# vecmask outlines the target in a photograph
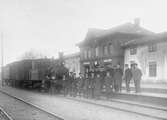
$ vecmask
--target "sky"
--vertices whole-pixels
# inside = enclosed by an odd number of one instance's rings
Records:
[[[88,28],[110,29],[115,26],[129,22],[133,22],[133,18],[139,17],[141,21],[141,26],[146,28],[154,32],[167,32],[167,17],[166,13],[167,9],[166,4],[166,0],[0,0],[0,39],[3,39],[4,43],[4,64],[19,60],[20,56],[26,52],[33,49],[39,51],[44,54],[50,57],[57,57],[59,52],[64,52],[64,54],[69,54],[74,53],[80,51],[76,45],[76,44],[83,40],[87,32]]]

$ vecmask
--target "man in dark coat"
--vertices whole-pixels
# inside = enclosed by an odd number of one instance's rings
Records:
[[[89,83],[88,73],[85,73],[84,81],[84,85],[83,89],[84,93],[84,97],[88,98],[88,84],[89,86],[88,81]]]
[[[83,92],[84,78],[81,73],[79,73],[79,77],[77,79],[78,83],[77,86],[78,94],[81,98],[81,95]]]
[[[90,98],[94,98],[94,83],[95,79],[94,72],[91,72],[91,75],[89,79],[89,86],[88,90],[89,92],[89,96]]]
[[[109,69],[110,75],[112,78],[112,82],[111,84],[112,88],[112,92],[114,89],[114,69],[112,65]]]
[[[73,73],[73,77],[72,86],[72,96],[75,97],[77,96],[77,82],[78,82],[76,77],[76,73]]]
[[[112,85],[113,79],[111,75],[109,74],[111,74],[108,70],[104,79],[105,93],[106,91],[106,93],[108,99],[112,91]]]
[[[122,79],[123,73],[122,69],[121,69],[119,64],[117,64],[114,74],[114,88],[116,92],[121,92],[122,84]]]
[[[96,99],[99,99],[100,98],[101,90],[101,85],[102,81],[101,83],[102,79],[102,76],[101,78],[100,73],[97,73],[94,84],[94,95]]]
[[[136,94],[137,93],[141,91],[140,85],[142,74],[141,70],[138,68],[136,63],[135,63],[132,68],[132,77],[134,81],[135,89]]]
[[[68,92],[67,91],[67,80],[65,75],[63,75],[63,80],[62,78],[63,82],[63,90],[64,96],[66,96]]]
[[[127,92],[130,92],[130,87],[129,84],[130,86],[130,81],[132,78],[132,73],[131,69],[130,69],[128,64],[125,64],[125,66],[124,79],[126,84],[126,88]]]
[[[69,92],[67,92],[71,95],[69,96],[73,96],[73,80],[74,82],[73,73],[71,71],[68,78],[68,84]]]

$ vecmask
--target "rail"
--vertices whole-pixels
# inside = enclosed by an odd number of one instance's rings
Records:
[[[24,100],[15,96],[3,91],[4,90],[0,90],[0,92],[15,99],[17,99],[17,100],[22,102],[28,105],[37,109],[50,115],[53,116],[59,120],[64,120],[64,118],[59,116],[59,115],[56,114],[49,111],[47,111],[44,109],[38,106]],[[15,120],[13,119],[8,119],[11,120]]]

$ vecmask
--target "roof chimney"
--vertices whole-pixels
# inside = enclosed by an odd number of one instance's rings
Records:
[[[64,55],[64,53],[63,52],[59,52],[59,58],[62,59]]]
[[[140,18],[135,18],[134,21],[134,25],[138,27],[140,26]]]

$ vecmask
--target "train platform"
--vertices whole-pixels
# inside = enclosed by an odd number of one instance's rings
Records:
[[[122,88],[122,92],[120,93],[115,93],[114,92],[113,97],[116,99],[128,101],[134,102],[134,101],[138,102],[145,103],[153,104],[163,106],[167,106],[167,84],[161,84],[163,83],[159,84],[152,83],[150,84],[141,84],[141,91],[142,92],[138,93],[133,92],[135,91],[134,84],[130,84],[130,88],[131,90],[130,92],[126,92],[126,88],[125,84],[121,85],[123,86]]]
[[[164,94],[162,93],[167,94],[167,83],[141,83],[141,91],[145,93],[157,93]],[[135,89],[133,82],[130,84],[130,87],[133,92]],[[122,85],[122,89],[125,90],[126,90],[126,86],[124,82]]]
[[[166,107],[162,105],[154,104],[143,103],[143,102],[132,101],[114,98],[109,100],[102,98],[101,100],[89,99],[82,98],[78,97],[68,97],[70,96],[65,97],[62,95],[50,95],[47,93],[42,93],[13,88],[9,87],[1,87],[0,90],[1,90],[8,93],[25,100],[25,101],[30,102],[50,112],[54,113],[59,116],[60,116],[66,120],[118,120],[122,120],[126,119],[135,120],[142,120],[140,119],[149,120],[153,120],[158,119],[162,117],[167,119],[167,113],[163,111],[167,111]],[[150,118],[151,115],[156,115],[157,118],[152,117]],[[167,96],[163,95],[160,96],[167,99]],[[139,93],[141,94],[136,95],[140,96],[144,93]],[[142,114],[147,114],[143,117]],[[129,93],[127,94],[132,94],[133,96],[133,93]],[[127,93],[123,93],[121,94],[125,94]],[[152,108],[156,108],[156,110],[154,109]]]

